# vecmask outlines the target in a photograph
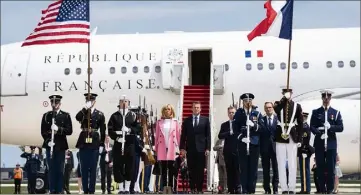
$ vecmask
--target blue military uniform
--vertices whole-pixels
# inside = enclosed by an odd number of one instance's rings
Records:
[[[240,177],[242,189],[242,193],[255,193],[257,177],[258,165],[260,150],[259,146],[260,132],[264,129],[264,124],[262,114],[255,109],[258,107],[252,106],[248,111],[243,108],[239,108],[236,113],[234,117],[234,125],[237,137],[239,140],[238,149],[240,166],[241,172]],[[249,125],[250,132],[249,155],[247,152],[247,145],[244,138],[247,138],[247,133],[248,119],[252,122],[254,126]],[[241,96],[242,101],[248,100],[249,101],[254,99],[254,94],[246,93]],[[249,112],[249,118],[246,117]]]
[[[40,171],[41,162],[40,159],[39,155],[34,153],[34,151],[35,147],[31,147],[32,153],[24,153],[20,156],[23,158],[25,158],[27,159],[25,167],[25,170],[27,174],[28,184],[28,193],[31,194],[36,194],[36,179],[38,171]]]
[[[309,144],[311,136],[310,126],[307,124],[307,120],[304,120],[303,127],[302,144],[300,148],[298,148],[299,165],[300,169],[301,185],[301,191],[297,194],[310,194],[311,189],[310,178],[310,159],[312,155],[314,152],[314,148]],[[306,119],[309,114],[304,112],[303,115],[305,119]]]
[[[320,193],[332,193],[334,189],[334,180],[335,176],[334,171],[336,162],[337,150],[337,141],[336,134],[344,131],[343,122],[341,114],[339,111],[329,106],[327,110],[327,123],[325,119],[326,114],[324,105],[312,111],[312,115],[311,119],[310,126],[312,132],[315,136],[314,143],[316,162],[317,168],[317,174],[319,181]],[[321,91],[323,102],[327,99],[331,99],[332,92],[328,91]],[[325,127],[327,127],[327,148],[325,149],[324,139],[322,139],[324,135],[325,131]],[[324,173],[327,169],[327,183],[325,187],[325,180]]]
[[[63,111],[59,109],[47,112],[43,115],[41,123],[41,134],[44,140],[42,147],[46,149],[46,157],[48,164],[49,169],[48,173],[49,181],[49,189],[50,193],[62,193],[63,190],[64,174],[65,150],[69,149],[67,139],[66,137],[72,135],[73,130],[72,125],[72,121],[69,113]],[[54,105],[59,105],[62,98],[62,96],[58,95],[49,96],[50,102]],[[51,155],[51,143],[52,129],[54,129],[54,141],[53,152]],[[53,118],[55,122],[53,123]]]
[[[80,122],[82,131],[79,136],[77,141],[76,148],[79,148],[80,165],[81,169],[82,181],[83,190],[85,194],[91,194],[95,193],[96,176],[96,172],[98,163],[99,155],[99,151],[100,147],[104,147],[105,134],[106,128],[105,121],[105,117],[103,113],[97,109],[85,107],[76,114],[76,120]],[[97,94],[89,93],[84,94],[87,102],[91,101],[95,101]],[[89,110],[91,112],[90,117],[90,131],[88,125],[88,114]]]

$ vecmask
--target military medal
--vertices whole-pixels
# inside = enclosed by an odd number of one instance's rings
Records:
[[[307,137],[307,133],[305,132],[304,131],[303,137]]]
[[[334,120],[334,115],[331,115],[331,120]]]
[[[88,137],[90,138],[86,138],[86,143],[92,143],[92,138]]]

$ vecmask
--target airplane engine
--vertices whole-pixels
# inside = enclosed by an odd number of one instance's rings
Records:
[[[337,138],[338,152],[340,160],[340,166],[343,173],[349,174],[357,172],[360,172],[360,147],[359,143],[360,137],[360,100],[338,99],[331,99],[331,106],[340,111],[343,121],[344,128],[343,132],[336,134]],[[322,104],[322,100],[318,99],[319,100],[310,100],[298,102],[302,107],[303,112],[309,112],[308,123],[309,125],[312,114],[312,110],[319,108]],[[312,133],[310,144],[313,145],[314,137]],[[311,168],[314,163],[313,159],[311,159]]]

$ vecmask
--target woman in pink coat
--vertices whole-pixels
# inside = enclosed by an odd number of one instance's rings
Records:
[[[179,153],[180,131],[179,123],[175,118],[175,114],[173,106],[168,104],[163,107],[161,111],[162,115],[161,119],[157,121],[156,125],[155,144],[155,151],[157,155],[157,159],[160,163],[162,172],[161,175],[163,186],[169,186],[173,188],[173,179],[176,175],[176,170],[174,170],[174,164],[176,157],[176,153]],[[167,180],[167,171],[168,173],[168,183]]]

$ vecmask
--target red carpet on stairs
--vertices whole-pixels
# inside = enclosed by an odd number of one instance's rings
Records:
[[[209,117],[210,86],[208,85],[191,85],[189,86],[184,86],[183,108],[182,118],[184,119],[192,115],[192,103],[195,101],[199,101],[201,104],[201,115]],[[183,181],[182,181],[180,173],[179,172],[177,179],[177,191],[183,192]],[[207,172],[205,169],[204,178],[203,191],[207,191]],[[189,181],[185,181],[185,190],[190,192],[189,185]]]

